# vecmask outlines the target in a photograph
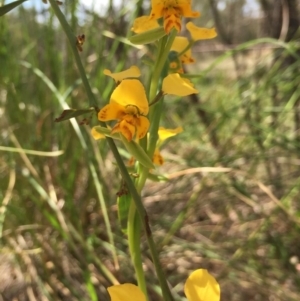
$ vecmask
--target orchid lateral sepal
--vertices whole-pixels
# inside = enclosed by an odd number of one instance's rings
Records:
[[[151,43],[156,41],[160,39],[166,35],[166,33],[163,27],[159,27],[148,31],[137,34],[127,39],[133,44],[138,45],[142,45]]]
[[[155,167],[152,161],[145,151],[144,150],[138,143],[133,140],[132,140],[129,142],[121,133],[120,135],[121,139],[126,148],[131,155],[144,166],[147,168],[151,169],[155,169]]]
[[[96,140],[100,139],[104,139],[105,137],[109,137],[113,139],[121,140],[120,136],[121,135],[117,133],[111,134],[111,129],[105,127],[99,126],[94,126],[91,130],[92,135]]]

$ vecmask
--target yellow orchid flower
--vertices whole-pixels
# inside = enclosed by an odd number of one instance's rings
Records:
[[[215,28],[210,28],[212,29],[198,27],[191,22],[186,23],[186,27],[190,33],[193,40],[194,41],[207,39],[211,39],[216,37],[217,35]]]
[[[135,285],[128,283],[124,283],[126,284],[116,285],[112,286],[107,289],[112,301],[146,301],[146,297],[140,289],[140,288]]]
[[[144,117],[148,114],[149,108],[148,102],[144,88],[140,81],[136,79],[124,79],[114,90],[111,96],[109,104],[103,107],[98,114],[98,119],[103,122],[114,120],[118,120],[117,124],[112,129],[111,134],[119,132],[123,134],[128,141],[130,141],[135,137],[139,139],[143,138],[147,133],[149,126],[149,121],[147,117]]]
[[[183,73],[183,69],[181,64],[190,64],[195,62],[195,60],[192,56],[191,47],[195,41],[200,40],[207,39],[211,39],[217,36],[215,28],[208,29],[210,28],[202,28],[198,27],[191,22],[189,22],[186,26],[190,33],[192,38],[190,42],[186,37],[176,36],[170,50],[171,51],[169,57],[170,62],[169,67],[169,73]]]
[[[159,27],[158,21],[153,19],[151,20],[150,21],[149,16],[142,16],[135,19],[132,27],[131,30],[132,31],[137,34],[145,32]]]
[[[117,83],[122,81],[123,79],[128,78],[136,78],[140,77],[141,73],[138,67],[136,66],[131,66],[130,68],[120,72],[114,73],[107,69],[104,69],[103,74],[104,74],[114,79]]]
[[[176,135],[182,132],[183,130],[183,128],[182,127],[178,127],[174,129],[167,129],[164,127],[159,127],[158,133],[159,139],[159,143],[161,143],[167,139]]]
[[[164,141],[169,138],[174,136],[183,131],[182,127],[178,127],[174,129],[167,129],[163,127],[159,127],[158,134],[159,137],[157,143],[156,147],[152,160],[152,162],[156,165],[160,166],[164,164],[164,159],[161,154],[159,150],[159,148],[163,142]],[[131,157],[127,163],[128,166],[133,166],[135,163],[135,158],[133,157]],[[100,139],[102,138],[97,138]]]
[[[192,57],[191,48],[188,48],[188,47],[190,43],[189,41],[186,37],[182,37],[176,36],[170,50],[178,53],[182,53],[180,56],[180,59],[181,63],[188,64],[194,63],[195,61],[196,60]],[[182,52],[186,49],[188,49],[183,53]]]
[[[164,159],[161,154],[159,150],[159,148],[163,141],[164,141],[169,138],[174,136],[183,131],[182,127],[178,127],[174,129],[167,129],[163,127],[159,127],[158,134],[159,138],[157,143],[157,147],[156,148],[152,159],[153,163],[160,166],[164,164]]]
[[[181,77],[178,73],[173,73],[168,75],[168,76],[164,78],[162,86],[162,90],[164,94],[167,94],[179,96],[186,96],[192,94],[198,93],[199,91],[194,88],[192,83],[186,78]]]
[[[192,11],[191,6],[191,0],[152,0],[152,9],[150,15],[150,19],[155,19],[164,18],[164,28],[167,34],[174,28],[179,32],[181,29],[181,18],[182,16],[191,18],[195,18],[201,15],[199,12]]]
[[[184,291],[186,296],[189,301],[220,301],[220,289],[219,285],[214,277],[208,273],[208,271],[204,269],[198,269],[190,274],[186,282],[184,287]]]
[[[219,285],[213,276],[209,274],[207,270],[199,269],[191,273],[186,282],[184,288],[185,294],[188,300],[189,301],[220,301],[220,289]],[[111,298],[111,301],[146,301],[145,297],[141,290],[135,285],[126,283],[126,284],[117,285],[108,287],[108,292]]]
[[[158,148],[156,148],[153,155],[152,161],[155,165],[162,166],[164,163],[164,159],[160,152]]]

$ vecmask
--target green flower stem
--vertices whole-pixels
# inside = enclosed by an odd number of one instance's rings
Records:
[[[142,290],[146,290],[143,281],[145,280],[143,271],[140,246],[141,226],[141,219],[136,213],[136,208],[134,203],[132,203],[130,209],[128,221],[128,232],[132,257],[135,264],[135,268],[139,285]],[[157,95],[158,86],[167,57],[177,32],[174,30],[170,37],[164,37],[159,41],[157,61],[152,75],[149,94],[149,100],[154,99],[154,104],[163,97],[161,92]],[[160,266],[158,254],[156,258],[152,256],[163,294],[165,300],[172,300],[173,298],[166,282],[164,274]],[[137,191],[141,193],[147,179],[149,171],[148,169],[139,164],[139,178],[136,184]],[[156,250],[151,232],[146,231],[149,246],[151,251],[151,245]],[[157,130],[154,135],[155,145],[158,138],[158,129],[160,116],[159,114]],[[150,122],[152,122],[152,115],[150,110]],[[162,100],[161,103],[156,107],[161,108],[162,104]],[[155,147],[151,155],[151,152],[150,159],[153,155]],[[144,142],[143,144],[144,148],[146,146]],[[147,297],[149,296],[145,293]]]
[[[140,246],[141,244],[141,220],[139,216],[136,211],[136,207],[134,202],[132,199],[129,211],[128,220],[128,238],[130,251],[136,274],[139,287],[143,291],[145,295],[147,300],[149,300],[149,298],[146,287],[145,280],[145,275],[143,269],[143,265]],[[139,163],[138,171],[139,177],[136,181],[135,185],[138,192],[140,195],[147,179],[148,173],[148,169],[143,166]]]
[[[146,285],[145,276],[143,268],[143,265],[141,253],[141,221],[140,217],[137,213],[135,204],[132,199],[129,211],[128,220],[128,237],[129,245],[132,261],[133,262],[139,287],[144,292],[147,301],[149,301],[149,298]],[[139,168],[138,173],[140,175],[135,184],[138,192],[141,193],[147,179],[148,173],[148,169],[139,164]]]
[[[151,120],[152,124],[152,126],[150,130],[150,135],[149,142],[148,153],[149,157],[153,157],[158,139],[159,138],[158,133],[161,115],[161,114],[163,110],[163,98],[162,98],[159,103],[158,103],[154,106],[153,115],[153,119]]]
[[[140,246],[141,242],[141,223],[140,218],[138,214],[136,214],[136,208],[135,204],[132,199],[131,202],[128,217],[128,236],[129,248],[136,275],[137,280],[139,288],[141,289],[146,297],[146,300],[149,301],[149,300],[143,267],[143,265]]]
[[[148,297],[146,290],[145,279],[143,270],[142,266],[142,262],[140,246],[141,230],[141,222],[140,218],[136,213],[136,206],[132,201],[130,208],[128,220],[128,233],[130,250],[136,273],[139,286],[144,293]],[[161,78],[161,75],[171,47],[177,32],[174,30],[170,37],[166,37],[162,38],[159,42],[158,51],[158,59],[156,64],[152,75],[149,95],[149,99],[154,99],[154,104],[162,98],[162,93],[156,94],[158,89],[158,85]],[[139,178],[136,184],[136,186],[138,193],[141,193],[142,189],[144,186],[148,176],[149,170],[141,165],[139,165]],[[168,286],[166,284],[165,293],[162,285],[162,289],[164,297],[167,293],[172,299]],[[159,264],[159,269],[156,268],[157,273],[161,275],[165,282],[165,278]],[[156,134],[155,145],[158,138]],[[161,109],[161,104],[157,107]],[[147,143],[143,143],[144,148]],[[158,126],[156,133],[157,135]],[[158,122],[159,123],[159,117]]]
[[[164,64],[161,63],[161,59],[164,53],[164,48],[163,46],[167,43],[168,37],[169,36],[165,36],[159,40],[158,45],[157,58],[156,62],[154,66],[153,72],[151,77],[149,93],[148,97],[149,101],[155,98],[158,88],[158,84],[161,77],[161,72],[163,68]],[[150,116],[151,118],[151,109],[149,114]]]
[[[125,165],[122,159],[114,142],[111,138],[107,137],[106,139],[112,151],[118,165],[123,178],[126,183],[136,207],[138,213],[142,224],[146,234],[147,240],[160,285],[162,290],[164,301],[173,301],[173,297],[168,286],[165,276],[160,265],[159,258],[153,238],[151,230],[149,225],[148,218],[147,214],[142,203],[141,197],[133,183]],[[64,16],[60,10],[55,0],[49,0],[55,14],[59,20],[64,31],[67,36],[70,43],[71,48],[74,55],[77,66],[85,88],[91,105],[98,111],[97,103],[90,86],[88,81],[83,67],[81,61],[78,51],[76,47],[76,39],[71,29]],[[101,126],[106,126],[104,122],[100,122]]]
[[[132,199],[131,202],[128,217],[128,235],[129,247],[133,264],[135,269],[138,285],[144,293],[146,297],[147,301],[149,301],[149,297],[148,295],[144,272],[140,246],[141,244],[141,222],[140,217],[137,213],[136,206]],[[144,185],[140,186],[138,185],[140,177],[135,181],[135,186],[139,194],[141,194],[142,189]],[[139,163],[138,172],[141,175],[141,171],[144,167]]]
[[[149,103],[149,107],[157,103],[158,101],[159,103],[159,101],[163,96],[163,91],[159,91],[159,92],[153,100]]]
[[[117,150],[116,146],[111,138],[107,139],[107,140],[116,160],[123,178],[127,185],[128,190],[130,191],[131,195],[136,207],[136,209],[139,215],[140,222],[142,223],[146,236],[151,255],[155,268],[158,278],[160,286],[162,290],[164,301],[172,301],[174,300],[169,288],[164,274],[160,264],[159,258],[150,227],[147,214],[142,203],[141,197],[132,181],[125,165]]]
[[[150,92],[149,99],[155,99],[157,93],[159,82],[162,78],[162,74],[167,72],[163,72],[170,50],[174,40],[177,34],[177,30],[173,29],[169,36],[162,38],[160,41],[161,44],[165,43],[164,47],[159,44],[159,51],[158,55],[157,62],[154,69],[151,81]],[[156,145],[158,138],[158,132],[162,110],[163,104],[163,97],[161,101],[152,106],[150,109],[149,117],[151,126],[150,129],[150,135],[148,149],[148,154],[150,158],[152,158],[155,150]]]
[[[172,45],[177,34],[177,32],[174,28],[168,36],[164,36],[159,42],[157,58],[156,64],[155,64],[151,80],[149,96],[149,99],[154,99],[156,95],[159,81],[161,78],[161,73],[164,67],[166,62]]]

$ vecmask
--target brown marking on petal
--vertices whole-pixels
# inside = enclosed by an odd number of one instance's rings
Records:
[[[199,12],[192,12],[192,17],[196,17],[195,18],[199,16],[200,15]]]
[[[123,119],[126,114],[125,111],[118,111],[117,118],[117,119],[121,119],[119,120]]]
[[[169,66],[171,69],[177,69],[178,67],[178,63],[176,62],[171,62]]]
[[[158,165],[160,166],[164,164],[164,160],[162,156],[161,156],[159,152],[158,152],[156,153],[155,153],[152,160],[154,164]]]
[[[175,25],[174,26],[177,30],[179,33],[181,30],[181,22],[180,18],[177,18],[175,22],[174,21]]]
[[[127,114],[123,119],[124,120],[128,123],[135,127],[136,127],[136,126],[138,122],[138,117],[136,116],[131,115]]]
[[[131,132],[129,128],[125,125],[124,124],[121,130],[121,132],[129,142],[131,141],[133,137]]]
[[[163,165],[164,164],[164,160],[160,155],[159,161],[159,165]]]
[[[101,120],[106,119],[107,115],[107,112],[108,108],[106,107],[105,109],[105,107],[99,111],[98,115],[98,119]]]
[[[127,165],[128,166],[133,166],[135,163],[135,159],[133,156],[128,160]]]
[[[177,23],[172,22],[168,22],[170,23],[165,24],[165,27],[164,25],[166,33],[170,33],[170,32],[174,27],[179,33],[181,30],[181,25]]]
[[[134,126],[125,119],[120,122],[120,131],[126,138],[129,142],[132,140],[136,130]]]
[[[181,30],[181,22],[180,17],[176,14],[166,14],[164,18],[164,28],[166,32],[167,33],[169,33],[174,27],[179,33]]]
[[[119,122],[112,128],[111,133],[112,134],[117,133],[121,131],[120,124],[120,122]]]

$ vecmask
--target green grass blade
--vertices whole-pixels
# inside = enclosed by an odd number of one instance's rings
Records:
[[[18,0],[20,1],[16,1],[8,4],[1,7],[0,8],[0,17],[6,14],[15,8],[20,5],[24,2],[28,0]]]

